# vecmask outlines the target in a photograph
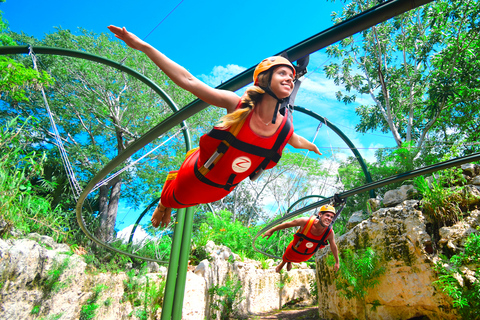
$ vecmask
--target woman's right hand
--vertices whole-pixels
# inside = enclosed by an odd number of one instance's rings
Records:
[[[147,43],[139,38],[134,34],[127,31],[125,27],[121,28],[111,25],[107,28],[116,35],[114,36],[122,40],[130,47],[137,50],[141,50],[142,48],[143,47],[147,45]]]
[[[262,235],[263,238],[267,237],[268,240],[273,234],[273,231],[271,230],[269,230]]]

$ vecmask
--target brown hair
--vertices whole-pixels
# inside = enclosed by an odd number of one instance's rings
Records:
[[[272,73],[273,67],[266,72],[261,73],[258,77],[258,82],[259,86],[255,86],[249,87],[244,95],[241,100],[241,106],[233,112],[225,115],[221,118],[218,127],[223,128],[228,128],[235,124],[244,120],[250,113],[254,109],[256,105],[262,98],[265,91],[260,87],[267,87]]]

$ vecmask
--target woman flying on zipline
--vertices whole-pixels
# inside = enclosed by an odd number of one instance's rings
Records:
[[[280,103],[289,97],[293,90],[296,71],[293,65],[285,58],[276,56],[265,59],[256,67],[253,78],[254,86],[249,88],[242,97],[231,91],[212,88],[193,76],[183,67],[172,61],[159,51],[124,28],[109,26],[109,30],[130,47],[143,52],[176,84],[207,103],[227,110],[227,114],[220,119],[220,124],[200,138],[199,147],[188,152],[180,169],[169,173],[162,191],[161,199],[151,218],[153,227],[165,226],[170,222],[171,208],[182,208],[220,200],[230,193],[238,183],[250,176],[251,178],[259,174],[264,170],[274,167],[279,160],[286,143],[297,149],[307,149],[321,155],[320,151],[313,143],[294,133],[291,114],[287,108],[279,110]]]

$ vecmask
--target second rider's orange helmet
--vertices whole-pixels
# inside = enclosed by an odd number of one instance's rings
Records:
[[[257,85],[257,81],[258,77],[259,74],[266,71],[275,66],[285,65],[291,68],[293,72],[293,76],[295,79],[296,72],[294,67],[291,62],[287,59],[283,57],[279,56],[273,56],[263,60],[263,61],[259,63],[255,69],[253,77],[254,83],[254,85]]]
[[[320,208],[319,212],[323,214],[323,212],[330,212],[334,214],[336,213],[336,211],[334,207],[330,205],[325,205]]]

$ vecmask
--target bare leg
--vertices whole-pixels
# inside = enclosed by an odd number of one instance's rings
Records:
[[[293,263],[289,262],[287,264],[287,271],[290,271],[292,268],[292,264]]]
[[[281,273],[280,272],[284,266],[287,262],[286,261],[282,261],[276,268],[277,269],[275,269],[277,273]]]
[[[168,208],[164,206],[160,202],[156,208],[151,218],[152,226],[156,228],[160,225],[161,222],[161,227],[166,227],[171,220],[171,212],[172,208]]]

